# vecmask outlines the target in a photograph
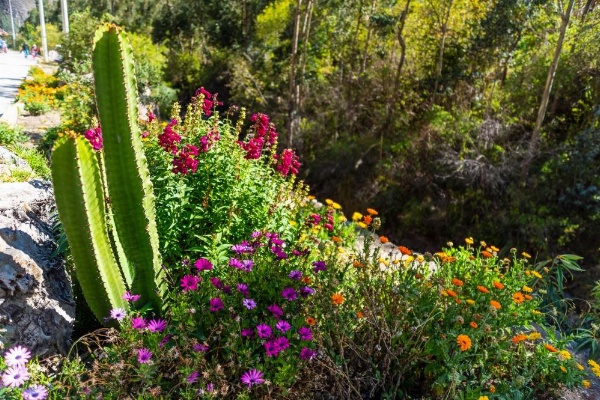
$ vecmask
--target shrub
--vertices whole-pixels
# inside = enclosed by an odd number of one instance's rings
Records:
[[[8,146],[12,145],[26,141],[26,137],[22,133],[22,129],[19,127],[14,127],[4,122],[0,122],[0,146]]]

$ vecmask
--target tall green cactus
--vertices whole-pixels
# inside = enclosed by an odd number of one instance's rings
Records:
[[[80,144],[86,140],[69,136],[58,142],[54,151],[52,168],[58,211],[74,255],[76,273],[86,298],[96,316],[101,320],[107,316],[107,307],[126,307],[120,296],[128,289],[141,296],[141,303],[151,302],[155,311],[160,311],[161,295],[158,288],[163,279],[156,226],[152,186],[137,121],[137,93],[131,49],[124,36],[116,26],[107,24],[98,28],[94,41],[93,64],[97,104],[104,145],[102,167],[90,147]],[[94,187],[95,196],[67,193],[89,187]],[[104,200],[105,195],[111,203],[107,211]],[[78,208],[72,205],[77,201],[82,202]],[[84,174],[72,171],[95,171]],[[94,214],[86,210],[101,210]],[[98,285],[99,276],[104,285]],[[76,165],[70,158],[77,160]]]

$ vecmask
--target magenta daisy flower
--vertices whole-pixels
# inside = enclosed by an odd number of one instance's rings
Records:
[[[316,352],[313,350],[307,347],[306,347],[302,349],[300,353],[300,359],[304,360],[308,360],[312,359],[315,355]]]
[[[237,286],[237,290],[245,296],[248,296],[248,285],[244,283],[239,283]]]
[[[300,336],[301,340],[308,341],[309,341],[313,339],[312,334],[310,327],[301,327],[298,331],[298,332]]]
[[[294,280],[301,280],[302,276],[302,272],[298,270],[293,270],[289,273],[288,277]]]
[[[275,327],[280,331],[283,333],[287,332],[290,328],[291,330],[291,326],[287,321],[283,320],[279,320],[276,324]]]
[[[131,319],[132,329],[136,329],[137,330],[146,328],[147,324],[145,319],[142,317],[138,316]]]
[[[272,313],[274,317],[279,319],[284,313],[280,306],[277,305],[277,304],[273,304],[267,307],[267,309]]]
[[[280,351],[280,349],[276,341],[274,340],[269,340],[264,343],[263,346],[265,349],[267,358],[268,357],[277,357]]]
[[[213,312],[217,312],[225,307],[221,299],[217,297],[214,298],[212,298],[209,300],[210,306],[210,311]]]
[[[238,259],[235,258],[231,258],[229,261],[229,266],[231,266],[237,269],[243,269],[244,267],[244,265],[242,261]]]
[[[209,350],[209,346],[205,344],[201,343],[194,343],[193,348],[194,351],[198,353],[203,352],[205,352]]]
[[[22,392],[22,396],[24,400],[42,400],[46,399],[48,395],[48,391],[46,387],[42,385],[33,385],[27,389]]]
[[[297,293],[295,289],[291,287],[288,287],[284,288],[281,294],[283,298],[284,298],[289,301],[292,301],[296,299],[297,297]]]
[[[12,387],[18,387],[22,385],[22,384],[29,379],[29,373],[27,369],[21,366],[14,367],[10,367],[3,372],[2,377],[2,381],[5,386]]]
[[[140,364],[144,364],[149,363],[152,356],[152,352],[149,349],[143,348],[137,350],[138,354],[138,361]]]
[[[126,291],[124,295],[121,297],[125,300],[129,302],[134,302],[138,300],[141,296],[142,295],[132,294],[128,291]]]
[[[242,304],[249,310],[253,309],[255,308],[257,304],[256,303],[253,299],[243,299]]]
[[[193,384],[194,383],[198,380],[199,374],[199,372],[197,371],[193,371],[193,372],[189,374],[186,378],[186,382],[189,384]]]
[[[197,290],[198,286],[198,284],[201,280],[202,279],[197,276],[193,275],[186,275],[181,278],[181,286],[183,291]]]
[[[250,338],[254,336],[254,330],[251,328],[244,328],[243,330],[242,328],[241,335],[243,337],[248,337]]]
[[[209,270],[213,270],[213,264],[208,260],[204,258],[199,258],[201,259],[196,260],[194,264],[196,268],[200,271]]]
[[[111,318],[119,321],[126,317],[126,311],[122,308],[115,308],[110,311],[110,316]]]
[[[250,246],[248,242],[247,241],[243,241],[242,243],[235,245],[231,246],[231,250],[238,254],[248,253],[252,253],[254,250],[254,248]]]
[[[281,336],[283,337],[278,337],[275,341],[276,344],[279,349],[280,352],[286,350],[288,347],[289,349],[289,340],[285,337]]]
[[[11,367],[18,366],[24,366],[28,362],[31,357],[30,351],[26,348],[22,346],[15,346],[7,351],[4,356],[5,360],[7,366]]]
[[[222,289],[224,285],[218,277],[210,277],[209,279],[212,285],[217,289]]]
[[[260,324],[256,326],[257,333],[260,338],[267,338],[272,335],[272,330],[270,326],[266,324]]]
[[[323,271],[327,269],[325,262],[326,261],[316,261],[311,264],[314,266],[314,272],[317,273],[320,271]]]
[[[305,298],[309,296],[309,295],[313,295],[315,294],[315,290],[312,288],[308,286],[304,286],[299,289],[299,291],[300,295]]]
[[[155,319],[151,320],[147,323],[147,329],[151,332],[162,332],[166,327],[166,321],[161,319],[159,319],[153,320]]]
[[[262,372],[256,369],[251,369],[244,373],[241,377],[241,382],[245,385],[247,385],[249,389],[250,388],[254,385],[256,385],[264,383],[263,374]]]

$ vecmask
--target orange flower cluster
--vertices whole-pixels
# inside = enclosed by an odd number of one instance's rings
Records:
[[[412,251],[406,247],[404,246],[399,246],[398,249],[402,254],[407,255],[412,255]]]
[[[331,299],[334,305],[341,305],[345,300],[342,294],[338,293],[336,293],[331,296]]]
[[[497,281],[494,281],[493,284],[496,289],[501,290],[505,287],[504,286],[501,282]]]
[[[511,340],[513,344],[518,344],[518,343],[527,339],[528,339],[528,336],[523,334],[519,334],[515,336],[511,339]]]
[[[498,302],[494,300],[491,300],[490,303],[490,305],[494,308],[498,310],[501,309],[501,304]]]
[[[457,336],[457,343],[460,348],[461,351],[465,351],[469,350],[472,346],[472,344],[471,340],[468,335],[461,334]]]
[[[485,294],[489,293],[489,290],[483,286],[479,285],[480,286],[477,286],[478,291],[480,291],[480,292]]]
[[[464,284],[464,282],[456,278],[453,278],[452,281],[453,284],[459,287],[463,286]]]

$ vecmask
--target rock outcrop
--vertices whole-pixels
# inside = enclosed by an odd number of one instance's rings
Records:
[[[6,331],[0,333],[0,340],[7,346],[19,344],[29,347],[35,355],[44,356],[59,353],[66,353],[69,349],[75,313],[75,306],[70,282],[62,260],[52,257],[52,252],[56,247],[51,230],[55,204],[51,185],[47,182],[35,180],[22,183],[0,183],[0,328]]]

